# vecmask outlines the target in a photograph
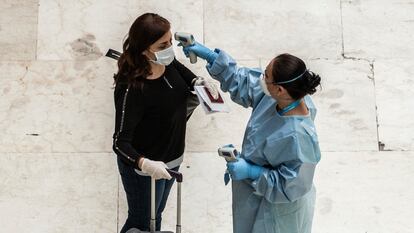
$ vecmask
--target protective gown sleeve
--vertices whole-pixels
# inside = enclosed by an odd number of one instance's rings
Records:
[[[286,203],[296,201],[306,194],[312,188],[313,182],[313,178],[316,165],[320,159],[320,153],[318,144],[308,135],[300,133],[295,133],[279,139],[267,140],[264,151],[264,155],[271,164],[279,164],[273,167],[264,169],[264,171],[258,179],[252,182],[253,187],[256,195],[263,196],[268,201],[272,203]]]
[[[230,96],[233,101],[245,107],[255,107],[260,101],[264,94],[261,88],[260,82],[261,70],[259,69],[253,69],[241,67],[238,67],[234,59],[229,56],[228,54],[223,51],[216,49],[215,52],[219,54],[215,60],[213,64],[207,64],[207,69],[212,77],[220,82],[222,91],[230,93]]]

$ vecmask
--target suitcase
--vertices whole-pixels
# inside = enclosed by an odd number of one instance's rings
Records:
[[[150,231],[141,231],[135,228],[130,229],[125,233],[173,233],[175,232],[169,231],[155,231],[156,225],[156,217],[155,202],[156,190],[155,179],[151,178],[151,214],[150,227]],[[174,233],[181,233],[181,184],[183,180],[183,176],[182,173],[167,169],[171,176],[175,178],[177,182],[177,217],[176,232]]]

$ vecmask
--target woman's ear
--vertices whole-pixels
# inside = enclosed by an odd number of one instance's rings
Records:
[[[278,96],[284,96],[288,93],[286,89],[282,86],[280,85],[276,85],[276,90],[278,91],[276,91]]]
[[[273,85],[276,93],[278,95],[280,95],[282,91],[282,87],[279,85]]]
[[[151,52],[150,48],[147,49],[142,52],[143,56],[144,55],[149,59],[151,59],[156,60],[156,56],[154,52]]]
[[[151,55],[151,54],[148,49],[147,49],[143,51],[142,54],[143,55],[148,59],[155,59],[155,56]]]

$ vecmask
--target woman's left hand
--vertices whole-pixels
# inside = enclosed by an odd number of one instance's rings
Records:
[[[207,79],[202,77],[197,77],[194,81],[194,86],[205,86],[208,90],[214,99],[218,99],[219,97],[219,91],[216,85],[211,79]]]
[[[263,167],[252,164],[248,162],[244,159],[240,157],[238,157],[238,161],[234,162],[228,162],[227,164],[227,168],[230,174],[232,179],[237,181],[238,180],[250,179],[254,180],[258,179],[263,172]]]

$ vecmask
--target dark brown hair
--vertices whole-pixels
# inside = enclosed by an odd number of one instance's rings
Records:
[[[151,67],[148,58],[142,53],[171,29],[169,21],[157,14],[151,13],[145,13],[137,18],[131,26],[128,34],[123,44],[123,52],[118,61],[118,73],[114,75],[115,84],[121,83],[126,83],[135,87],[142,86],[142,82],[147,76],[151,75]]]
[[[295,56],[288,54],[281,54],[276,57],[273,61],[272,70],[272,74],[273,82],[275,83],[287,81],[294,79],[295,77],[302,76],[294,81],[287,83],[281,84],[277,84],[284,87],[288,92],[290,96],[294,99],[298,99],[302,98],[307,94],[311,95],[315,93],[317,88],[320,84],[321,80],[320,76],[308,70],[303,60]]]

